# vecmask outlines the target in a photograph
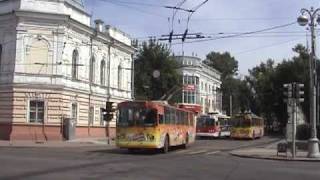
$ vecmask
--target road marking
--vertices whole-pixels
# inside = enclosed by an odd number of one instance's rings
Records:
[[[213,151],[211,152],[206,153],[206,155],[211,155],[216,154],[222,151]]]
[[[199,151],[194,151],[187,154],[192,155],[199,154],[207,152],[207,150],[197,150]]]
[[[193,151],[191,150],[178,150],[180,151],[176,151],[173,153],[178,154],[187,153]]]

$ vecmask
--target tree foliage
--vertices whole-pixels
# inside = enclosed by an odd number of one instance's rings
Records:
[[[308,97],[309,87],[309,74],[308,67],[309,57],[307,49],[301,45],[298,45],[292,49],[298,54],[291,59],[283,61],[277,65],[275,65],[274,61],[270,59],[265,63],[261,63],[261,64],[249,70],[249,75],[246,80],[250,86],[254,93],[254,106],[257,107],[255,110],[257,114],[264,116],[270,125],[274,119],[276,119],[281,122],[284,127],[287,121],[287,114],[286,105],[284,102],[285,97],[283,95],[284,87],[283,89],[283,84],[295,82],[302,83],[305,85],[305,101],[302,105],[305,115],[308,115],[308,110],[309,101]]]
[[[205,62],[208,65],[215,68],[216,69],[220,72],[222,73],[221,79],[223,79],[223,80],[228,77],[227,76],[235,76],[238,70],[238,62],[235,58],[231,56],[229,52],[220,53],[218,52],[211,52],[206,56],[207,58]]]
[[[181,82],[180,80],[180,76],[177,71],[178,65],[171,56],[171,52],[167,46],[152,40],[148,41],[149,42],[144,42],[142,46],[139,50],[137,56],[135,60],[135,88],[136,98],[138,99],[157,100],[166,93],[173,87],[179,86]],[[159,78],[153,75],[155,71],[161,72]]]
[[[208,58],[203,62],[205,63],[211,67],[212,67],[221,72],[221,79],[222,83],[221,87],[222,95],[222,108],[228,113],[226,114],[230,114],[230,100],[232,95],[232,108],[233,112],[239,112],[239,111],[244,109],[247,104],[248,100],[240,101],[239,100],[240,95],[239,92],[243,92],[248,90],[244,90],[245,87],[241,80],[235,78],[236,73],[237,75],[238,69],[238,62],[235,58],[231,56],[229,52],[220,53],[218,52],[210,52],[206,57]]]

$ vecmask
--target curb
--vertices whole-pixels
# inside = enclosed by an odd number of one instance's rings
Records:
[[[97,146],[101,147],[112,148],[116,146],[112,143],[108,144],[106,142],[92,141],[78,141],[76,142],[72,141],[56,142],[52,142],[48,141],[50,142],[12,142],[0,143],[0,148],[69,148]]]
[[[300,162],[298,161],[303,162],[320,162],[320,158],[316,159],[300,158],[293,159],[291,158],[272,157],[268,156],[251,155],[247,155],[234,153],[230,152],[229,154],[233,156],[239,157],[242,158],[260,159],[266,160],[283,161],[295,161]]]

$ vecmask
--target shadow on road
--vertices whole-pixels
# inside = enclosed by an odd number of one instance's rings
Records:
[[[118,148],[115,148],[111,149],[106,149],[90,151],[87,153],[94,153],[102,155],[109,154],[126,155],[136,155],[140,156],[149,155],[147,156],[154,155],[159,155],[163,154],[161,151],[161,149],[137,149],[131,150]],[[170,152],[168,153],[176,151],[183,149],[182,146],[172,146],[174,147],[170,147]]]

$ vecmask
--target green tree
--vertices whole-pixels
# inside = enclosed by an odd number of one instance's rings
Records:
[[[237,74],[238,70],[238,62],[235,58],[231,56],[229,52],[220,53],[218,52],[210,52],[210,53],[206,55],[207,59],[203,62],[209,66],[214,68],[220,72],[221,72],[221,82],[222,80],[221,90],[223,95],[222,98],[222,108],[228,113],[226,114],[230,114],[230,100],[232,95],[232,109],[234,113],[236,113],[246,108],[248,100],[247,99],[242,102],[239,98],[240,97],[239,90],[245,88],[241,82],[241,80],[234,78]]]
[[[284,127],[287,121],[287,116],[286,105],[284,101],[283,90],[284,92],[283,84],[295,82],[302,83],[305,85],[305,101],[302,105],[304,111],[307,116],[308,114],[308,106],[309,102],[308,95],[309,84],[308,79],[308,69],[309,55],[307,49],[301,45],[298,45],[292,49],[298,54],[298,55],[288,60],[284,60],[276,66],[274,61],[270,59],[265,63],[261,63],[261,64],[249,70],[249,76],[246,77],[246,80],[250,86],[253,91],[254,95],[255,113],[256,113],[266,118],[267,124],[271,124],[274,118],[281,122]]]
[[[308,51],[305,47],[299,44],[293,48],[293,51],[298,54],[291,59],[283,62],[279,64],[276,68],[276,73],[275,77],[276,77],[275,83],[277,88],[276,91],[279,94],[283,94],[284,89],[282,88],[284,83],[289,83],[294,82],[303,83],[305,86],[304,91],[305,89],[305,96],[304,94],[305,100],[302,104],[302,108],[306,116],[309,117],[309,81],[309,55]],[[277,100],[278,107],[275,111],[277,118],[281,121],[282,119],[282,124],[285,125],[287,119],[286,105],[283,101],[284,98],[283,95]]]
[[[277,98],[277,93],[275,93],[275,68],[274,61],[270,59],[265,63],[261,63],[260,65],[255,67],[251,70],[249,70],[249,77],[247,78],[246,79],[250,86],[254,91],[255,103],[256,108],[254,109],[254,113],[264,117],[268,120],[272,121],[271,120],[274,115],[273,111],[275,110],[273,108]]]
[[[221,79],[223,80],[229,76],[233,76],[237,74],[238,68],[238,62],[235,58],[231,56],[229,52],[220,53],[218,52],[210,52],[206,57],[205,63],[210,66],[213,67],[222,73]]]
[[[160,43],[153,40],[149,40],[148,42],[144,42],[142,46],[139,50],[137,56],[135,60],[135,91],[137,99],[154,100],[159,100],[159,98],[165,94],[173,87],[180,86],[181,82],[180,80],[180,76],[177,71],[178,65],[174,59],[172,58],[170,49],[165,45]],[[157,75],[158,71],[160,73],[158,78]]]

